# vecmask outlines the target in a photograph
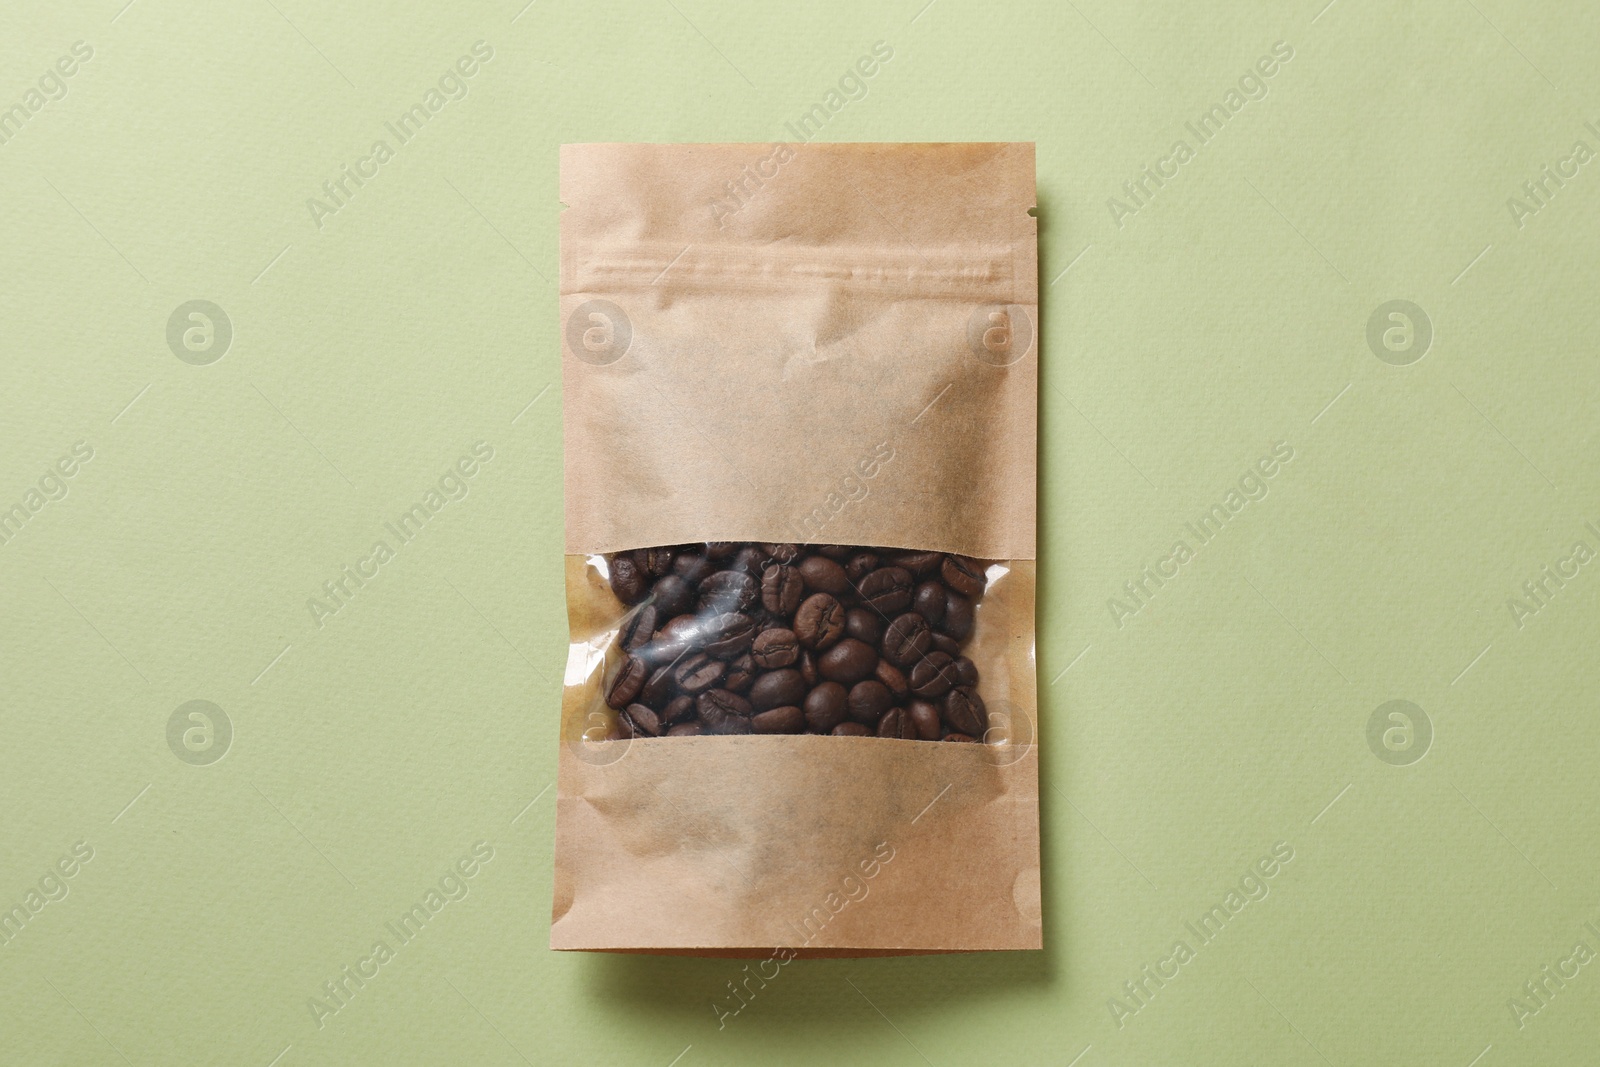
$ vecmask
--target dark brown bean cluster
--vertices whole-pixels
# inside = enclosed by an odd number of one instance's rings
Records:
[[[630,610],[620,629],[621,662],[606,684],[606,701],[618,714],[617,738],[746,733],[805,733],[971,742],[982,738],[988,725],[976,667],[961,651],[973,628],[975,604],[986,588],[986,565],[958,555],[849,546],[715,542],[639,550],[607,556],[612,591]]]

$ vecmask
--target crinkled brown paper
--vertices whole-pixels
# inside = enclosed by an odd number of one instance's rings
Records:
[[[553,948],[733,955],[838,956],[1041,947],[1034,637],[1036,420],[1038,319],[1033,145],[1004,144],[564,145],[561,158],[561,286],[570,651],[564,689],[557,808]],[[619,659],[611,645],[625,610],[604,583],[599,552],[712,540],[838,543],[951,551],[995,561],[969,647],[992,718],[988,745],[809,736],[740,736],[597,741],[615,719],[600,696]]]

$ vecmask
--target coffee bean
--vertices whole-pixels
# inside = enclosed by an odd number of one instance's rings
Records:
[[[871,646],[853,638],[845,638],[818,657],[817,668],[819,675],[828,680],[835,681],[848,685],[870,676],[878,661],[878,655]]]
[[[865,737],[872,736],[873,731],[863,724],[852,722],[843,722],[834,727],[831,732],[835,736],[842,736]]]
[[[881,567],[867,575],[860,583],[859,591],[864,603],[884,616],[892,616],[904,611],[910,605],[913,587],[913,577],[910,571],[898,566]]]
[[[648,575],[633,557],[618,555],[609,561],[609,580],[613,593],[625,604],[632,605],[642,598],[648,586]]]
[[[898,553],[891,557],[894,563],[910,571],[916,576],[921,577],[936,571],[943,559],[943,554],[935,552],[913,552]]]
[[[975,690],[965,687],[959,687],[950,691],[944,698],[944,718],[953,731],[975,737],[984,735],[988,727],[987,713],[984,703]]]
[[[932,633],[931,640],[933,649],[943,652],[953,659],[961,654],[961,644],[951,637],[936,630]]]
[[[695,698],[695,708],[701,721],[709,728],[715,729],[721,726],[729,718],[749,718],[753,710],[750,702],[737,694],[724,689],[711,689]]]
[[[625,619],[619,633],[619,642],[626,651],[633,652],[647,644],[655,634],[658,618],[658,610],[654,604],[645,604],[637,609]]]
[[[670,573],[674,559],[674,551],[669,547],[662,546],[653,548],[641,549],[636,554],[636,558],[643,569],[652,577],[659,577]]]
[[[702,612],[744,612],[755,602],[758,589],[755,579],[742,570],[723,570],[712,573],[700,583],[697,605]]]
[[[987,584],[986,569],[981,563],[967,557],[952,555],[946,557],[941,566],[940,574],[947,585],[956,592],[968,597],[975,597],[982,594]]]
[[[722,687],[738,694],[746,691],[752,683],[758,672],[752,656],[748,652],[731,661],[722,682]]]
[[[808,688],[800,672],[790,668],[760,674],[749,690],[750,703],[758,710],[765,710],[786,705],[798,705],[806,695]]]
[[[819,554],[836,561],[842,561],[848,558],[855,550],[852,546],[834,545],[819,545],[814,548]]]
[[[889,690],[896,700],[904,700],[909,694],[909,683],[903,672],[885,659],[880,659],[874,673],[877,680],[881,682]]]
[[[874,725],[893,704],[893,698],[888,689],[880,682],[875,679],[869,679],[857,683],[850,689],[847,699],[847,711],[850,718],[868,725]]]
[[[740,549],[742,542],[710,542],[705,545],[707,557],[713,560],[722,560],[732,555]]]
[[[739,655],[749,648],[754,634],[754,623],[748,616],[736,613],[726,613],[712,617],[707,621],[705,632],[705,650],[718,658],[728,659]]]
[[[756,666],[766,670],[771,670],[793,665],[797,661],[800,651],[797,637],[792,630],[781,628],[772,628],[761,631],[754,640],[751,655]]]
[[[909,667],[927,653],[931,646],[931,632],[927,623],[919,614],[907,613],[895,618],[886,629],[883,645],[883,655],[896,665],[902,667]]]
[[[964,656],[958,656],[955,660],[955,667],[959,685],[970,687],[977,687],[979,680],[979,672],[971,659]]]
[[[706,732],[711,734],[720,735],[749,734],[753,732],[752,719],[738,716],[729,716],[713,727],[707,725]]]
[[[693,604],[694,589],[688,582],[674,574],[669,574],[656,580],[652,588],[652,600],[663,617],[669,617],[681,614],[689,610]]]
[[[775,563],[768,566],[763,573],[761,592],[762,603],[766,610],[777,616],[787,616],[793,614],[798,607],[804,594],[804,581],[798,569],[786,564]]]
[[[803,711],[807,722],[811,729],[818,733],[826,733],[843,721],[846,715],[848,698],[846,688],[837,682],[823,682],[812,689],[804,698]]]
[[[934,704],[921,700],[914,700],[908,706],[907,710],[916,730],[919,739],[926,741],[938,741],[942,732],[942,724],[939,710]]]
[[[752,732],[773,734],[780,733],[804,733],[806,728],[806,720],[800,708],[792,705],[774,708],[754,715],[751,720]]]
[[[924,617],[930,625],[937,626],[943,621],[947,604],[947,589],[938,581],[925,581],[916,588],[913,601],[916,612]]]
[[[843,634],[845,613],[838,601],[832,595],[825,593],[816,593],[804,600],[796,612],[794,630],[801,644],[820,651],[832,646]]]
[[[670,666],[663,666],[652,672],[638,694],[638,700],[653,707],[662,707],[670,697],[673,680]]]
[[[945,653],[933,650],[911,667],[908,678],[912,692],[920,697],[936,697],[947,693],[958,681],[953,660]]]
[[[691,653],[680,659],[672,669],[672,677],[682,691],[691,694],[697,694],[716,684],[724,675],[726,668],[725,664],[702,653]]]
[[[678,723],[688,718],[695,713],[695,699],[686,695],[680,695],[671,699],[662,713],[661,720],[666,723]]]
[[[852,586],[856,585],[868,574],[879,567],[880,558],[876,553],[868,552],[862,552],[851,556],[845,564],[845,570],[846,576]]]
[[[835,595],[842,595],[850,589],[850,583],[843,568],[837,561],[815,554],[804,559],[799,563],[798,568],[808,590]]]
[[[816,666],[816,653],[806,650],[801,653],[798,666],[805,684],[809,687],[814,687],[822,680]]]
[[[689,736],[699,736],[703,731],[701,724],[692,722],[688,723],[681,723],[671,726],[667,731],[666,736],[672,737]]]
[[[728,565],[729,569],[745,573],[753,577],[759,577],[768,560],[767,554],[754,545],[746,545],[740,548]]]
[[[948,598],[945,618],[940,628],[945,633],[957,641],[965,641],[971,632],[974,620],[972,601],[958,594],[951,594]]]
[[[883,617],[875,611],[862,608],[853,608],[846,611],[846,635],[873,646],[878,645],[882,640],[885,624]]]
[[[908,740],[918,739],[916,728],[908,712],[901,707],[892,707],[883,715],[877,725],[877,736],[881,738],[896,738]]]
[[[799,544],[787,543],[779,544],[762,544],[761,547],[770,558],[777,562],[786,564],[795,562],[798,558],[801,550]]]
[[[716,569],[714,564],[706,555],[698,553],[682,553],[674,559],[673,571],[676,575],[692,585],[696,585]]]
[[[623,709],[637,697],[647,678],[648,668],[643,660],[636,656],[630,655],[624,661],[614,678],[606,698],[608,705],[617,710]]]
[[[654,710],[644,705],[635,703],[629,705],[619,713],[618,724],[629,737],[659,737],[662,730],[660,720]]]

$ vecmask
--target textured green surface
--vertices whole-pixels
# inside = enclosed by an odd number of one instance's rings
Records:
[[[20,903],[80,841],[94,854],[0,951],[0,1060],[8,1064],[701,1063],[1406,1064],[1581,1064],[1597,1056],[1600,967],[1585,966],[1519,1027],[1508,1001],[1581,942],[1600,952],[1594,706],[1600,577],[1590,563],[1519,624],[1506,602],[1581,541],[1600,551],[1594,346],[1599,163],[1589,162],[1519,227],[1506,199],[1600,134],[1600,25],[1591,6],[1502,0],[1193,5],[908,3],[811,5],[498,3],[98,2],[10,5],[0,16],[0,108],[18,101],[80,39],[94,54],[0,149],[0,509],[19,502],[79,440],[94,454],[0,550],[1,903]],[[1046,952],[1034,954],[793,964],[720,1029],[712,1005],[741,972],[731,962],[557,955],[547,952],[556,686],[563,665],[555,147],[565,140],[775,140],[879,40],[894,56],[823,128],[827,140],[1037,140],[1043,299],[1041,653]],[[305,605],[480,440],[494,450],[454,500],[320,628]],[[319,230],[305,203],[370,145],[479,39],[494,57]],[[1106,201],[1160,159],[1279,40],[1294,57],[1119,228]],[[196,367],[168,349],[168,316],[194,298],[216,302],[234,328],[223,359]],[[225,758],[194,766],[168,748],[168,719],[188,700],[213,701],[234,727]],[[1369,316],[1397,298],[1424,308],[1434,335],[1425,359],[1380,361],[1366,341]],[[410,945],[384,929],[482,840],[494,854]],[[1185,529],[1281,441],[1294,456],[1203,548]],[[1208,945],[1187,930],[1282,841],[1294,855]],[[319,1029],[307,1000],[382,937],[395,955]],[[1394,754],[1366,739],[1376,708],[1410,700],[1431,722],[1431,749]],[[1133,1015],[1107,1005],[1182,938],[1194,956]],[[1182,538],[1193,556],[1131,616],[1107,605]]]

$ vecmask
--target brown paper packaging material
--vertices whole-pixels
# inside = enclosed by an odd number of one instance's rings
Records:
[[[1033,145],[1010,144],[568,145],[561,150],[561,288],[570,649],[564,688],[558,785],[552,948],[728,955],[837,956],[1041,947],[1034,639],[1036,423],[1038,330]],[[967,653],[978,666],[992,727],[984,745],[807,736],[742,736],[601,741],[615,720],[601,693],[621,658],[612,646],[625,611],[605,584],[603,552],[713,540],[855,544],[957,552],[993,562]]]

